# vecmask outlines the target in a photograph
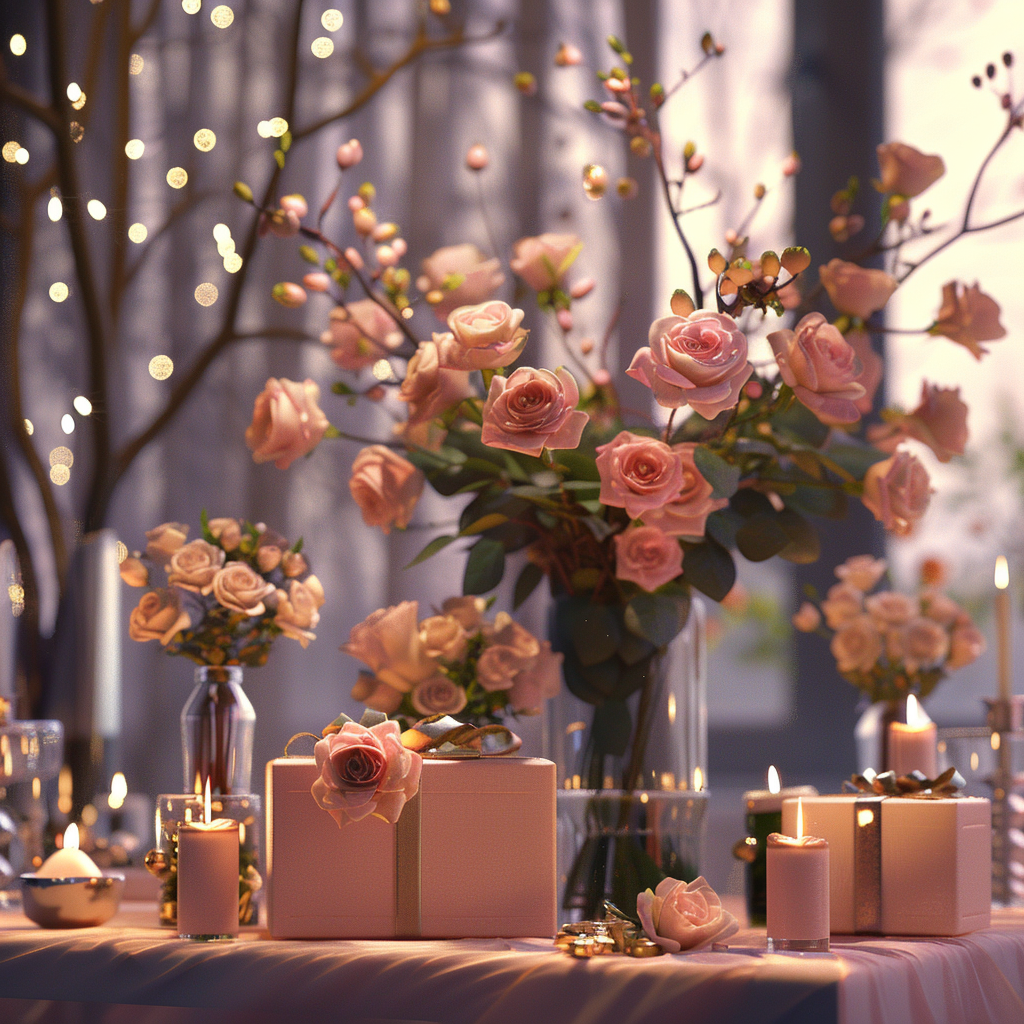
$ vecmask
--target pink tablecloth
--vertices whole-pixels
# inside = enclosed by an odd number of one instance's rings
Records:
[[[749,930],[732,937],[729,952],[706,952],[636,961],[614,956],[576,962],[541,940],[384,941],[290,942],[269,940],[252,931],[236,942],[204,945],[181,941],[153,925],[154,908],[126,908],[108,926],[75,932],[45,932],[17,914],[0,915],[0,1020],[6,1024],[180,1024],[342,1021],[364,1024],[443,1022],[451,1024],[666,1024],[670,1022],[856,1024],[1024,1023],[1024,912],[996,911],[992,929],[956,939],[835,938],[832,954],[766,954],[763,931]]]

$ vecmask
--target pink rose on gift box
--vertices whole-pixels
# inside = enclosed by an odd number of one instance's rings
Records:
[[[435,314],[442,322],[446,321],[450,312],[460,306],[480,303],[491,297],[504,281],[500,262],[497,258],[487,259],[474,244],[459,244],[438,249],[421,263],[422,274],[415,283],[421,292],[441,291],[444,297],[441,302],[432,307]],[[456,282],[453,288],[444,286]]]
[[[451,333],[442,335],[435,334],[434,339],[439,348],[441,366],[463,370],[494,369],[508,366],[518,358],[527,340],[528,332],[520,326],[525,313],[520,309],[513,309],[505,302],[493,300],[474,306],[462,306],[452,311],[447,320]]]
[[[440,362],[438,346],[434,341],[420,343],[416,352],[407,365],[405,378],[399,388],[399,398],[408,404],[408,424],[413,425],[422,424],[438,416],[448,408],[473,395],[468,372],[442,368]]]
[[[491,447],[505,449],[539,457],[545,447],[551,449],[577,448],[589,415],[575,408],[579,400],[579,391],[573,376],[561,366],[554,374],[547,370],[520,367],[508,378],[493,376],[483,411],[482,442]]]
[[[417,619],[418,601],[406,601],[397,605],[375,611],[362,622],[352,628],[348,642],[341,647],[344,652],[367,664],[381,681],[402,693],[410,692],[414,684],[434,674],[437,669],[436,662],[425,653],[420,637]]]
[[[883,576],[887,568],[887,562],[883,559],[877,559],[870,555],[859,555],[848,558],[845,562],[834,569],[835,575],[842,581],[864,592],[870,591]]]
[[[168,522],[146,531],[147,544],[145,554],[147,558],[162,566],[168,564],[173,554],[185,544],[189,528],[187,524]]]
[[[696,310],[685,317],[672,315],[655,320],[649,330],[649,345],[637,350],[626,373],[650,388],[657,403],[663,407],[672,408],[688,405],[705,418],[712,419],[721,412],[736,406],[742,389],[754,371],[747,358],[747,339],[729,314]]]
[[[514,244],[514,254],[509,266],[525,283],[538,292],[546,291],[561,285],[569,269],[582,247],[579,237],[574,234],[545,233],[539,236],[522,238]]]
[[[439,673],[417,684],[411,694],[411,702],[417,713],[425,717],[437,714],[457,714],[467,705],[466,691],[446,676]]]
[[[422,492],[425,480],[424,473],[402,456],[384,445],[373,445],[361,450],[354,460],[349,483],[350,492],[360,509],[366,525],[378,527],[388,535],[393,525],[403,530],[408,524]]]
[[[255,400],[252,422],[245,432],[245,439],[257,463],[272,461],[278,469],[287,469],[294,460],[312,451],[322,439],[329,424],[327,418],[317,404],[320,394],[319,386],[309,378],[301,383],[283,379],[269,378],[263,392]]]
[[[918,520],[923,516],[929,504],[931,489],[927,471],[917,458],[904,450],[899,450],[887,460],[871,465],[864,478],[862,500],[865,505],[887,529],[899,535],[908,535]]]
[[[969,287],[957,281],[951,281],[944,285],[942,291],[942,304],[935,323],[930,329],[931,334],[944,336],[965,347],[979,360],[988,351],[979,342],[999,340],[1007,334],[1000,322],[1000,307],[992,298],[980,291],[977,283]]]
[[[679,494],[672,500],[659,508],[644,514],[643,518],[646,525],[656,526],[670,536],[702,537],[705,533],[706,521],[709,514],[728,505],[728,499],[712,499],[713,487],[702,475],[696,465],[693,453],[696,447],[696,443],[679,443],[671,448],[679,456],[682,466],[682,483]]]
[[[865,389],[855,381],[861,369],[852,347],[835,327],[828,323],[822,314],[815,312],[804,316],[793,330],[779,330],[768,335],[782,378],[793,390],[798,400],[813,412],[824,424],[837,425],[853,423],[861,417],[856,402],[865,395]]]
[[[924,191],[945,173],[945,164],[939,155],[926,155],[910,145],[898,142],[877,145],[876,151],[880,167],[880,181],[876,183],[879,191],[888,194],[895,194],[911,199]]]
[[[329,812],[339,826],[373,815],[395,824],[405,804],[417,792],[422,765],[421,756],[402,747],[400,727],[393,721],[386,721],[368,728],[353,722],[346,722],[340,731],[321,739],[314,748],[315,762],[321,774],[312,787],[312,794],[318,805]]]
[[[883,651],[882,636],[869,615],[858,615],[844,622],[833,636],[830,647],[840,672],[869,672],[881,656]]]
[[[883,308],[899,284],[892,276],[881,270],[863,268],[855,264],[836,258],[818,269],[821,282],[836,309],[845,314],[866,320],[876,311]]]
[[[275,592],[275,587],[244,562],[233,561],[225,564],[202,590],[204,594],[212,593],[219,603],[230,610],[254,617],[262,614],[267,610],[263,600]]]
[[[679,453],[658,439],[636,434],[623,430],[611,441],[597,448],[596,464],[601,480],[599,499],[605,505],[625,508],[631,518],[638,518],[675,500],[681,492],[684,480],[683,463]]]
[[[191,624],[190,616],[181,607],[178,591],[159,588],[148,592],[141,597],[139,604],[130,614],[129,625],[130,638],[137,641],[159,640],[162,645],[166,646],[180,630],[189,628]]]
[[[167,582],[197,593],[213,582],[214,577],[224,564],[225,552],[222,548],[198,539],[181,546],[171,557]]]
[[[637,895],[637,912],[647,937],[671,954],[704,946],[714,941],[727,938],[738,930],[738,923],[732,915],[723,908],[719,897],[702,876],[687,884],[672,878],[664,878],[653,892],[649,889]]]
[[[960,388],[942,388],[922,382],[921,402],[910,414],[887,414],[887,423],[872,426],[868,432],[868,439],[883,451],[893,452],[902,441],[909,438],[917,440],[927,445],[941,462],[948,462],[955,455],[962,455],[968,439],[967,417],[968,407],[960,398]]]
[[[352,371],[368,367],[400,346],[404,337],[394,318],[376,302],[368,298],[348,302],[345,307],[337,307],[331,311],[328,329],[321,334],[320,341],[329,347],[332,360],[342,369]]]
[[[636,527],[632,526],[614,537],[616,574],[617,579],[633,582],[647,591],[653,591],[682,573],[682,550],[678,541],[655,526],[645,525]]]

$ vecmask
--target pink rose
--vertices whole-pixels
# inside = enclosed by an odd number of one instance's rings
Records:
[[[283,553],[281,560],[281,569],[286,578],[293,578],[301,575],[308,569],[308,564],[304,556],[299,552],[288,550]]]
[[[147,544],[145,551],[146,557],[163,567],[168,564],[173,554],[185,543],[189,529],[188,525],[179,523],[169,522],[160,525],[146,532]]]
[[[864,390],[864,394],[853,403],[862,415],[868,415],[872,410],[875,394],[882,380],[884,367],[884,360],[873,348],[869,334],[864,331],[849,331],[845,336],[846,341],[850,344],[860,365],[860,370],[854,378],[854,383],[859,384]]]
[[[949,462],[954,455],[963,455],[968,437],[967,419],[968,407],[960,398],[960,388],[941,388],[922,381],[922,394],[920,403],[910,414],[888,415],[887,423],[875,425],[868,432],[869,440],[883,451],[893,452],[902,441],[911,438],[926,444],[941,462]]]
[[[156,589],[143,594],[137,607],[131,611],[129,622],[129,635],[131,639],[141,642],[156,639],[164,646],[171,642],[176,633],[191,626],[190,616],[181,608],[178,590]]]
[[[223,517],[209,520],[207,525],[210,533],[219,543],[225,552],[230,552],[238,548],[241,541],[241,526],[236,519]]]
[[[446,599],[443,603],[441,609],[442,613],[455,619],[470,633],[476,632],[481,626],[483,622],[483,615],[487,608],[487,599],[477,596],[461,596]]]
[[[412,425],[423,424],[439,416],[447,409],[473,394],[467,372],[441,368],[438,347],[434,341],[420,343],[416,352],[407,365],[406,374],[399,391],[399,398],[408,404],[408,423]]]
[[[224,607],[251,617],[262,615],[266,610],[264,599],[274,593],[276,588],[244,562],[233,561],[227,563],[216,573],[211,582],[201,589],[204,594],[212,593],[218,602]]]
[[[390,715],[395,713],[401,705],[404,696],[403,692],[398,690],[379,679],[371,672],[361,671],[351,692],[351,697],[372,709]]]
[[[319,608],[324,604],[324,593],[317,577],[312,575],[303,582],[292,579],[288,593],[280,589],[276,590],[276,606],[273,620],[285,636],[298,640],[304,649],[308,646],[309,641],[317,639],[311,630],[315,629],[319,621]]]
[[[545,447],[551,449],[577,448],[589,415],[575,408],[579,400],[578,387],[572,375],[561,366],[553,373],[544,369],[520,367],[508,378],[493,376],[483,411],[482,442],[491,447],[505,449],[539,457]]]
[[[497,644],[488,647],[482,652],[477,661],[477,680],[483,688],[489,692],[508,689],[512,686],[516,675],[524,666],[525,658],[513,647]]]
[[[446,676],[439,673],[419,683],[412,691],[411,702],[416,712],[425,717],[437,714],[445,714],[454,715],[463,710],[467,703],[466,691]]]
[[[936,320],[930,329],[931,334],[944,336],[965,347],[979,360],[988,351],[979,342],[999,340],[1007,334],[1000,322],[1000,307],[992,298],[980,291],[977,283],[969,287],[953,280],[944,285],[942,291],[942,304]]]
[[[864,592],[870,591],[878,582],[886,572],[887,562],[883,559],[877,559],[870,555],[859,555],[848,558],[845,562],[834,569],[835,575],[842,581]]]
[[[198,539],[181,546],[171,557],[168,578],[168,585],[176,585],[188,590],[198,593],[211,582],[224,563],[226,554],[223,549]]]
[[[687,884],[672,878],[664,878],[654,891],[648,889],[637,895],[637,912],[647,937],[671,954],[702,946],[728,937],[737,931],[738,925],[734,917],[723,908],[719,897],[702,876]]]
[[[407,527],[423,489],[425,478],[424,473],[402,456],[383,445],[372,445],[360,451],[353,463],[349,487],[367,525],[379,527],[384,534],[389,534],[392,526],[402,529]]]
[[[984,635],[969,620],[956,626],[951,634],[949,656],[946,663],[946,668],[952,670],[964,667],[976,660],[985,649],[986,645]]]
[[[821,609],[827,624],[830,628],[835,629],[852,619],[860,615],[863,611],[863,594],[858,588],[847,582],[842,582],[831,587],[827,593],[826,599],[821,603]]]
[[[449,314],[459,306],[477,304],[489,299],[504,282],[500,261],[496,258],[487,259],[474,244],[461,244],[440,248],[421,263],[422,275],[416,282],[420,292],[441,291],[444,297],[441,302],[432,307],[435,314],[442,322],[446,321]]]
[[[540,644],[536,637],[518,623],[506,612],[499,612],[496,616],[492,626],[485,625],[483,631],[488,643],[507,646],[513,650],[524,662],[536,657],[540,650]]]
[[[869,615],[859,615],[845,622],[834,635],[831,642],[831,651],[836,660],[838,669],[841,673],[852,672],[870,672],[882,654],[882,637]]]
[[[876,185],[879,191],[886,194],[895,194],[908,198],[913,198],[925,190],[945,173],[945,164],[939,155],[927,155],[904,143],[894,142],[876,146],[876,152],[879,160],[881,179]]]
[[[509,705],[519,714],[538,713],[544,701],[557,695],[561,684],[561,670],[563,654],[552,652],[550,642],[544,640],[539,646],[538,653],[531,661],[528,667],[521,669],[515,676],[508,695]]]
[[[797,612],[793,615],[791,620],[794,627],[801,632],[813,632],[818,628],[821,622],[821,614],[818,609],[808,601],[804,601],[801,605]]]
[[[658,439],[621,431],[612,441],[598,447],[596,462],[601,481],[599,500],[605,505],[625,508],[631,518],[638,518],[675,500],[681,493],[684,481],[683,461],[680,454]]]
[[[696,443],[681,443],[673,446],[673,451],[679,455],[682,464],[683,480],[679,495],[667,504],[644,514],[643,518],[646,525],[656,526],[669,535],[675,537],[682,536],[699,537],[704,536],[708,514],[728,505],[728,499],[712,499],[713,487],[701,474],[694,460],[693,452],[696,447]]]
[[[538,292],[543,292],[561,286],[566,274],[583,245],[576,234],[562,234],[546,233],[539,236],[522,238],[514,244],[514,254],[509,266],[525,283]]]
[[[907,622],[896,634],[890,647],[889,656],[895,660],[901,660],[908,673],[913,674],[924,668],[932,668],[942,662],[949,650],[950,644],[950,637],[946,630],[935,621],[921,617],[916,617]]]
[[[257,463],[272,461],[278,469],[287,469],[294,460],[312,451],[322,439],[330,423],[317,404],[320,394],[319,386],[310,379],[300,383],[284,379],[269,378],[263,392],[255,400],[252,424],[245,430],[245,439]]]
[[[862,501],[886,529],[899,535],[908,535],[918,520],[923,516],[929,504],[931,489],[927,471],[917,458],[904,450],[899,450],[888,459],[870,466],[864,478]]]
[[[869,615],[881,626],[896,626],[904,624],[917,615],[919,608],[918,602],[903,594],[892,591],[882,591],[866,598],[864,604]]]
[[[419,625],[420,638],[424,651],[428,657],[449,661],[459,661],[465,656],[468,643],[468,633],[459,621],[452,615],[436,615],[424,619]],[[426,715],[434,712],[421,712]]]
[[[821,282],[836,309],[845,314],[866,320],[876,311],[883,308],[899,284],[892,276],[881,270],[864,268],[837,258],[819,268]]]
[[[257,565],[260,572],[267,575],[279,566],[282,558],[282,552],[281,548],[275,545],[270,544],[266,545],[261,545],[256,552]]]
[[[368,665],[381,681],[403,693],[409,692],[415,684],[437,672],[436,662],[423,651],[417,620],[418,601],[406,601],[397,605],[375,611],[362,622],[352,628],[348,642],[341,647],[343,651]]]
[[[339,732],[329,735],[317,743],[314,749],[316,764],[321,774],[313,784],[311,792],[318,805],[329,812],[340,827],[351,821],[358,821],[372,814],[393,824],[397,821],[405,804],[418,790],[422,759],[419,755],[403,747],[398,722],[387,721],[368,728],[348,721]]]
[[[494,369],[508,366],[518,358],[527,340],[527,331],[520,327],[524,314],[521,309],[513,309],[504,302],[495,300],[478,305],[458,307],[447,317],[451,334],[433,336],[438,345],[442,366],[461,370]]]
[[[149,570],[136,556],[128,556],[120,563],[119,572],[122,580],[129,585],[135,587],[143,587],[149,584]]]
[[[366,367],[387,356],[403,343],[403,335],[394,318],[376,302],[369,298],[363,298],[333,309],[330,314],[329,328],[321,334],[321,342],[329,346],[332,360],[344,370],[355,371]]]
[[[670,409],[688,405],[706,419],[712,419],[722,411],[733,408],[739,401],[741,391],[754,370],[747,359],[747,340],[729,314],[696,310],[685,317],[671,315],[654,321],[649,330],[649,346],[638,349],[626,373],[651,388],[657,404]]]
[[[631,581],[648,591],[653,591],[682,573],[682,550],[678,541],[655,526],[646,525],[636,527],[632,526],[614,537],[616,573],[617,579]]]
[[[946,627],[951,627],[966,614],[958,604],[946,595],[938,591],[924,591],[921,595],[922,615]]]
[[[861,369],[852,347],[835,327],[827,322],[822,314],[815,312],[802,317],[794,330],[774,331],[768,335],[782,378],[793,390],[798,400],[813,412],[824,424],[837,425],[856,422],[861,416],[856,401],[864,396],[865,389],[854,381]]]

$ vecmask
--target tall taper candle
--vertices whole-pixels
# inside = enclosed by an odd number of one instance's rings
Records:
[[[995,602],[997,637],[999,698],[1008,699],[1012,694],[1011,677],[1011,658],[1010,635],[1011,618],[1010,599],[1008,589],[1009,579],[1007,559],[1001,555],[996,560],[994,576],[994,583],[997,590]]]

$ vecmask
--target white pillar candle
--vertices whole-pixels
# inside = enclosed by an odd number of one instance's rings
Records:
[[[179,935],[187,937],[222,937],[239,935],[239,830],[237,822],[226,819],[216,819],[211,822],[180,823],[178,835],[177,870],[177,918]]]
[[[829,845],[823,838],[802,835],[802,806],[798,799],[798,834],[795,838],[773,833],[767,837],[767,933],[769,950],[827,951],[829,947],[829,914],[830,900],[829,877]]]
[[[912,694],[907,697],[907,723],[891,722],[888,728],[888,767],[899,776],[918,770],[931,779],[938,775],[937,758],[937,729],[920,707],[916,697]]]

